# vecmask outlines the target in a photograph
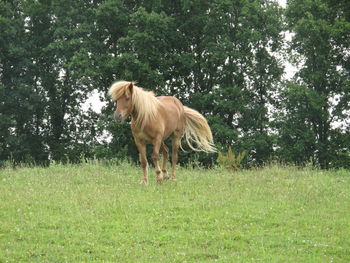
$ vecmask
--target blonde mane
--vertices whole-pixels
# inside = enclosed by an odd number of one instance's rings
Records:
[[[157,114],[159,105],[160,104],[159,100],[155,96],[155,94],[151,91],[146,91],[139,87],[134,84],[136,83],[125,81],[120,81],[113,84],[110,88],[108,93],[114,101],[117,101],[120,97],[124,95],[128,87],[133,83],[133,87],[131,100],[132,106],[134,110],[133,120],[138,127],[143,128],[149,122],[156,119]]]

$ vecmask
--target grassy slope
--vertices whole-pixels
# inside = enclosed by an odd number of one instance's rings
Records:
[[[54,165],[49,168],[25,168],[14,170],[0,170],[0,262],[216,262],[350,262],[350,175],[346,172],[330,172],[271,167],[260,170],[231,173],[223,170],[179,169],[177,182],[166,182],[157,186],[152,170],[150,185],[146,187],[138,185],[141,174],[140,170],[127,164],[109,167],[89,164],[78,166],[68,166]]]

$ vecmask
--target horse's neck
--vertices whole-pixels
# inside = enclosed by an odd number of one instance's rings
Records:
[[[144,95],[148,95],[143,99],[151,100],[147,102],[150,104],[150,107],[146,107],[143,104],[139,105],[139,101],[138,99],[137,103],[133,103],[133,107],[132,112],[131,114],[134,125],[139,126],[140,129],[142,129],[146,122],[147,123],[154,120],[156,115],[158,111],[159,103],[158,99],[152,95],[152,98],[149,93],[142,94]]]
[[[136,121],[138,117],[138,113],[137,110],[134,109],[131,114],[132,120],[135,121]]]
[[[131,114],[132,122],[132,124],[133,122],[135,126],[139,126],[140,124],[139,116],[138,114],[138,110],[135,106]],[[137,127],[140,128],[142,127]]]

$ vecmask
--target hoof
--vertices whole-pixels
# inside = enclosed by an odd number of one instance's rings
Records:
[[[163,179],[165,180],[169,180],[170,178],[168,174],[167,170],[164,170],[162,171],[163,175]]]
[[[156,177],[157,183],[161,183],[163,181],[163,177],[162,176],[158,176]]]
[[[148,183],[148,181],[143,179],[143,180],[140,181],[140,184],[143,185],[147,185]]]

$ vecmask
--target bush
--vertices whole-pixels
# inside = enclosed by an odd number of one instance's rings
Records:
[[[234,170],[234,171],[242,169],[242,162],[246,155],[246,152],[244,151],[236,155],[230,146],[229,146],[226,154],[222,152],[219,152],[217,161],[220,166],[230,170]]]

